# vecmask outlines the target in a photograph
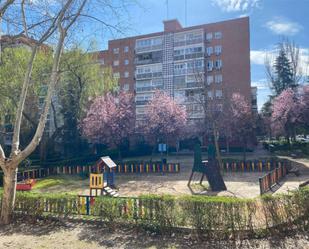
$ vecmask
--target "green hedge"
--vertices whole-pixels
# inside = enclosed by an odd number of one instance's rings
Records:
[[[51,215],[58,218],[69,217],[95,218],[107,222],[111,225],[118,223],[129,223],[138,225],[157,232],[165,234],[173,231],[173,229],[188,228],[200,235],[224,237],[237,236],[241,233],[254,236],[268,233],[271,231],[287,231],[297,228],[303,230],[309,229],[309,188],[303,188],[287,195],[265,196],[254,199],[241,199],[229,197],[182,196],[180,197],[149,195],[136,198],[119,198],[97,197],[90,210],[90,216],[85,216],[80,201],[76,196],[64,195],[54,195],[23,193],[17,193],[16,204],[16,214],[23,215],[23,218],[35,218],[47,215]]]
[[[270,152],[283,151],[292,151],[299,150],[303,153],[305,154],[309,154],[309,144],[308,142],[294,141],[290,143],[290,145],[284,140],[276,140],[272,141],[264,141],[263,144],[264,148],[270,151]]]

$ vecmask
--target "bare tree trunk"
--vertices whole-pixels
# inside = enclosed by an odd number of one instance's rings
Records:
[[[2,200],[0,223],[1,224],[5,225],[10,223],[12,217],[15,201],[16,190],[17,174],[17,168],[18,164],[16,165],[12,162],[9,163],[12,164],[8,166],[10,170],[6,170],[3,178],[4,180],[4,190]]]

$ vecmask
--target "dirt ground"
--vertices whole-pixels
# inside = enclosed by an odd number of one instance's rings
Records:
[[[165,174],[159,173],[123,174],[116,174],[116,185],[119,190],[120,196],[138,196],[142,194],[169,194],[174,195],[197,194],[211,195],[228,196],[243,197],[250,198],[258,196],[260,194],[258,178],[264,174],[264,172],[248,173],[224,173],[223,177],[227,187],[228,191],[216,192],[208,191],[208,184],[206,178],[201,186],[198,184],[202,174],[196,173],[194,176],[192,184],[190,188],[187,185],[191,172],[193,161],[193,156],[186,156],[169,156],[168,161],[180,163],[181,167],[180,173],[167,173]],[[76,194],[89,194],[89,179],[82,179],[78,176],[69,176],[70,179],[64,179],[65,184],[61,185],[61,184],[41,189],[37,192],[70,192]],[[276,189],[275,193],[285,193],[291,190],[298,188],[299,184],[309,179],[308,166],[308,170],[304,170],[301,172],[301,176],[289,175],[282,181],[280,186]],[[304,164],[297,162],[300,166]],[[143,158],[139,158],[139,160],[143,160]],[[64,178],[68,176],[63,176]]]
[[[0,249],[7,249],[79,249],[107,248],[112,249],[137,249],[141,248],[158,249],[168,248],[195,249],[207,248],[216,249],[240,248],[245,249],[305,249],[309,248],[309,235],[303,233],[286,237],[272,237],[264,239],[240,240],[233,241],[217,240],[213,240],[209,239],[202,241],[190,235],[177,235],[173,234],[168,237],[161,236],[132,228],[123,226],[112,229],[102,224],[78,223],[66,223],[38,222],[34,224],[28,224],[24,223],[17,223],[4,227],[0,227]]]
[[[239,173],[224,173],[223,177],[228,190],[229,191],[215,192],[208,191],[198,186],[199,181],[202,174],[196,173],[194,177],[192,186],[190,189],[187,185],[191,172],[193,161],[193,157],[187,156],[169,156],[169,162],[178,162],[181,166],[181,173],[157,174],[150,174],[118,175],[116,178],[116,183],[119,190],[119,194],[122,196],[137,196],[141,194],[146,194],[150,193],[159,194],[169,194],[173,195],[192,194],[203,194],[210,195],[229,196],[244,197],[249,198],[258,196],[260,193],[258,178],[265,174],[265,172]],[[297,189],[299,184],[309,179],[309,174],[303,174],[298,177],[289,174],[275,193],[285,193],[290,190]],[[206,178],[203,185],[208,185]]]

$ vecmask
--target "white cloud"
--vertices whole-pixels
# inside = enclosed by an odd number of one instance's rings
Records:
[[[251,50],[250,52],[250,56],[251,64],[262,65],[264,65],[266,56],[268,54],[272,54],[275,52],[270,50],[269,51],[265,50]]]
[[[265,26],[270,30],[276,34],[283,35],[287,35],[292,36],[298,33],[302,28],[303,27],[299,24],[295,22],[284,20],[281,19],[281,18],[277,18],[273,20],[267,22]]]
[[[212,0],[213,4],[217,5],[218,6],[224,11],[228,12],[241,11],[245,11],[251,8],[256,7],[257,7],[260,1],[261,0]]]
[[[251,82],[251,86],[256,87],[257,87],[258,90],[267,90],[271,89],[269,87],[269,85],[266,79],[259,79],[261,80],[253,81]]]

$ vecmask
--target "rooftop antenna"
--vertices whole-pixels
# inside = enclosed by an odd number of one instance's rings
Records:
[[[185,25],[187,28],[187,0],[185,0]]]
[[[168,0],[166,0],[166,8],[167,14],[166,12],[167,16],[167,21],[169,18],[169,11],[168,4]]]

